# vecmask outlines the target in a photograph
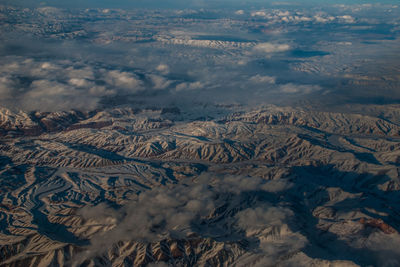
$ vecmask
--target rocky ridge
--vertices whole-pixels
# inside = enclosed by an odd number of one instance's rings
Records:
[[[145,266],[153,262],[161,262],[178,266],[238,266],[261,265],[291,266],[294,262],[303,262],[305,266],[362,266],[369,264],[384,266],[379,255],[383,253],[394,263],[399,261],[396,245],[399,239],[398,201],[400,165],[399,125],[391,117],[368,115],[310,111],[302,109],[267,107],[260,110],[238,112],[222,118],[208,121],[182,119],[182,113],[164,115],[160,109],[149,112],[130,109],[114,109],[85,113],[75,111],[43,114],[14,113],[3,109],[0,117],[3,136],[0,142],[1,186],[0,223],[2,227],[0,257],[3,266],[66,266],[80,264],[84,266]],[[93,254],[93,246],[109,233],[123,229],[132,209],[139,213],[141,205],[146,207],[148,194],[158,194],[153,197],[176,196],[182,203],[169,202],[165,209],[184,209],[182,214],[187,214],[189,225],[184,227],[160,212],[165,224],[144,228],[153,237],[139,238],[134,230],[124,230],[130,238],[106,242],[103,250]],[[191,206],[198,190],[206,190],[203,194],[213,196],[202,200],[212,205]],[[180,186],[185,186],[190,194],[176,195]],[[251,224],[241,220],[243,215],[261,223]],[[210,177],[205,180],[209,187],[198,187],[203,176]],[[133,224],[139,227],[142,221],[132,216]],[[273,221],[262,214],[269,214],[278,221]],[[147,209],[141,218],[148,216]]]

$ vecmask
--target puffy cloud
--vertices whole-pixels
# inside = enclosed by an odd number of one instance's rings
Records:
[[[95,78],[95,74],[93,68],[92,68],[88,66],[82,66],[78,68],[77,68],[73,66],[68,66],[70,67],[66,67],[65,72],[66,76],[72,79],[79,79],[94,80]]]
[[[89,91],[77,89],[76,87],[54,81],[44,80],[37,80],[32,83],[29,91],[19,97],[19,103],[24,109],[31,110],[39,109],[44,110],[68,110],[72,108],[84,110],[96,108],[100,97],[107,95],[107,91],[100,92],[92,87]]]
[[[343,4],[333,5],[342,11],[348,11],[353,12],[353,13],[362,11],[369,10],[375,7],[375,8],[379,8],[385,7],[389,8],[393,6],[391,5],[384,5],[380,3],[373,4],[371,3],[367,3],[363,4]]]
[[[2,101],[12,99],[14,93],[12,88],[13,88],[16,86],[10,77],[0,77],[0,99],[4,100]]]
[[[338,45],[344,45],[348,46],[352,45],[352,42],[347,42],[349,41],[345,42],[337,42]]]
[[[290,50],[290,46],[287,44],[270,43],[266,42],[268,43],[261,43],[256,45],[253,49],[255,52],[269,54],[273,53],[282,52]]]
[[[169,66],[165,64],[161,64],[163,63],[159,64],[156,68],[157,71],[165,75],[169,73]]]
[[[250,16],[257,17],[262,17],[269,20],[268,21],[269,24],[284,23],[291,23],[293,24],[309,22],[312,23],[328,23],[336,21],[343,23],[355,23],[355,19],[350,15],[333,16],[328,14],[329,13],[319,11],[317,12],[312,11],[306,12],[295,11],[293,12],[286,10],[274,10],[270,11],[262,10],[257,11],[253,11]]]
[[[327,23],[335,20],[335,17],[331,16],[328,16],[324,14],[319,13],[319,14],[314,15],[314,17],[313,17],[315,21],[315,22],[320,23]]]
[[[134,93],[144,89],[141,80],[133,73],[92,67],[81,62],[73,62],[66,60],[42,61],[29,58],[8,56],[3,58],[4,62],[0,67],[0,104],[10,108],[15,108],[27,110],[37,110],[46,111],[80,109],[85,110],[97,108],[98,104],[103,97],[114,95],[121,93],[125,94]],[[166,86],[169,82],[155,79],[155,88]]]
[[[239,66],[243,66],[247,64],[248,62],[248,60],[240,59],[242,60],[238,60],[237,63]]]
[[[251,16],[254,16],[252,17],[256,16],[267,17],[267,13],[264,11],[253,11],[255,12],[251,12]]]
[[[172,81],[167,79],[163,77],[158,75],[151,74],[147,76],[150,78],[150,79],[153,85],[153,88],[156,89],[165,89],[171,85]]]
[[[79,78],[72,78],[68,81],[70,85],[78,87],[89,87],[92,83],[85,79]]]
[[[133,240],[143,242],[153,242],[168,238],[183,238],[194,232],[201,236],[208,237],[212,233],[211,228],[218,229],[219,235],[224,231],[243,231],[248,232],[255,228],[260,231],[267,228],[284,224],[293,213],[285,207],[275,207],[263,200],[261,204],[254,208],[243,206],[242,193],[246,197],[254,195],[258,192],[277,193],[287,189],[291,185],[285,181],[267,181],[263,179],[254,177],[218,176],[203,175],[190,182],[152,189],[139,195],[137,200],[128,203],[116,212],[105,206],[96,206],[91,211],[89,207],[79,212],[87,220],[110,221],[110,217],[114,217],[116,222],[111,222],[115,225],[112,230],[92,237],[92,244],[85,255],[80,255],[82,259],[92,256],[97,253],[101,253],[116,242],[126,240]],[[221,227],[224,222],[224,215],[216,212],[221,206],[227,206],[228,212],[238,213],[235,217],[237,221],[229,219],[230,223],[237,224],[233,227]],[[221,220],[207,221],[215,216],[222,216]],[[207,225],[206,229],[201,225]]]
[[[236,214],[239,226],[246,231],[246,235],[250,237],[257,237],[259,241],[259,251],[244,261],[239,262],[238,266],[269,266],[274,265],[285,255],[300,251],[308,242],[306,237],[297,232],[293,232],[288,226],[287,223],[292,220],[294,214],[290,209],[283,207],[276,207],[264,204],[258,207],[245,209]]]
[[[36,9],[39,13],[41,13],[45,15],[58,15],[62,13],[60,9],[55,7],[45,6],[47,7],[40,7]]]
[[[238,220],[238,225],[244,229],[249,231],[256,230],[265,229],[266,226],[280,226],[286,221],[288,217],[292,216],[293,214],[289,209],[285,208],[270,207],[266,206],[261,206],[263,207],[249,208],[244,210],[238,213],[236,216]]]
[[[275,84],[276,80],[276,77],[268,76],[255,75],[250,78],[250,81],[254,83],[258,83],[265,84],[265,83],[270,84]]]
[[[101,203],[96,206],[90,207],[91,206],[86,206],[80,209],[77,213],[77,215],[79,215],[85,220],[91,220],[95,218],[96,221],[100,223],[115,223],[116,221],[119,217],[120,216],[117,211],[111,208],[104,203]]]
[[[340,20],[339,21],[345,22],[343,23],[355,23],[355,19],[352,16],[348,15],[342,15],[344,16],[340,16],[336,17]]]
[[[237,15],[243,15],[245,13],[244,10],[238,10],[234,13]]]
[[[379,231],[380,232],[374,232],[365,239],[361,238],[355,242],[354,246],[357,247],[367,248],[370,252],[371,259],[375,261],[376,266],[388,267],[393,266],[400,266],[400,253],[399,249],[400,245],[400,235],[396,233],[397,234],[391,234],[389,235]]]
[[[132,73],[126,72],[122,72],[117,70],[114,70],[110,71],[106,71],[105,74],[104,80],[110,85],[114,87],[116,87],[117,91],[119,88],[128,93],[133,93],[144,89],[142,85],[142,82]]]
[[[307,238],[299,233],[291,231],[285,223],[284,225],[272,228],[270,234],[270,238],[265,239],[261,239],[260,244],[261,252],[257,254],[257,261],[252,262],[251,266],[263,267],[264,266],[275,266],[284,256],[282,255],[290,255],[299,252],[308,242]]]
[[[289,16],[290,14],[290,12],[288,11],[279,11],[275,14],[278,16],[282,16],[281,17],[285,16]]]
[[[198,90],[204,88],[204,84],[202,82],[198,81],[194,82],[187,83],[189,82],[187,82],[178,84],[175,89],[177,92],[182,91],[187,91]]]
[[[320,86],[316,85],[299,85],[291,83],[289,83],[287,84],[282,85],[279,87],[279,91],[286,94],[309,94],[314,92],[319,91],[322,89]]]
[[[283,179],[281,180],[273,180],[269,181],[262,186],[262,190],[266,192],[272,193],[276,193],[285,191],[292,187],[294,185]]]
[[[308,22],[312,21],[312,18],[305,16],[293,16],[293,20],[297,22]]]

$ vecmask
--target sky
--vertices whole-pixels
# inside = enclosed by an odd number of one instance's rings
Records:
[[[256,7],[274,5],[297,5],[299,6],[318,3],[319,5],[330,4],[364,4],[369,3],[373,4],[377,3],[386,4],[397,4],[397,1],[391,0],[372,1],[364,0],[282,0],[275,0],[271,1],[259,0],[249,0],[245,1],[239,0],[86,0],[82,1],[76,0],[67,1],[53,0],[38,1],[32,0],[1,0],[0,3],[24,6],[46,6],[69,7],[80,7],[89,8],[100,7],[115,8],[134,7],[157,8],[206,8],[210,7],[219,8],[233,8],[240,7],[244,8],[252,6]]]

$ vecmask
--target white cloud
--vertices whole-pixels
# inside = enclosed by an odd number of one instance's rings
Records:
[[[274,181],[268,181],[254,177],[218,176],[203,175],[186,184],[179,184],[168,187],[154,188],[139,195],[138,199],[127,204],[116,212],[103,205],[85,209],[79,213],[87,220],[103,221],[112,221],[109,217],[114,217],[116,221],[108,232],[96,235],[92,240],[92,244],[86,254],[82,255],[76,260],[80,261],[97,253],[101,253],[118,241],[131,240],[143,242],[155,242],[167,238],[183,238],[194,232],[202,236],[202,222],[206,221],[212,217],[221,215],[213,215],[219,207],[232,204],[232,212],[238,213],[232,223],[236,223],[238,228],[249,233],[254,230],[261,231],[266,228],[282,226],[293,215],[289,209],[282,207],[275,207],[264,201],[260,206],[237,211],[237,205],[241,200],[242,194],[252,194],[263,191],[268,192],[278,192],[291,186],[284,181],[279,181],[279,185]],[[215,227],[219,230],[219,236],[221,230],[217,220],[215,226],[210,222],[206,228]],[[235,228],[224,228],[228,232]],[[209,237],[209,230],[205,236]],[[261,242],[269,242],[267,239]]]
[[[337,42],[338,45],[344,45],[348,46],[352,45],[352,42],[351,42],[345,41],[347,42]]]
[[[291,83],[289,83],[287,84],[281,85],[279,89],[280,92],[288,94],[309,94],[321,90],[321,87],[317,85],[299,85]]]
[[[315,21],[315,22],[320,23],[327,23],[335,20],[335,17],[331,16],[329,16],[322,14],[317,14],[313,17]]]
[[[40,13],[47,15],[58,15],[62,14],[62,11],[59,9],[55,7],[46,6],[44,7],[36,8],[36,10]]]
[[[76,87],[70,85],[48,80],[37,80],[33,82],[29,91],[19,97],[19,101],[21,106],[28,110],[36,110],[36,109],[49,111],[56,110],[62,110],[77,109],[86,110],[95,109],[101,97],[108,94],[108,92],[95,90],[90,91],[77,89]]]
[[[290,46],[288,44],[284,44],[270,43],[266,42],[268,43],[261,43],[256,45],[253,49],[256,52],[269,54],[273,53],[282,52],[290,50]]]
[[[234,13],[237,15],[243,15],[244,14],[244,10],[238,10]]]
[[[236,217],[238,220],[238,224],[240,227],[249,231],[256,230],[264,229],[270,226],[278,226],[283,224],[283,222],[287,220],[287,218],[293,215],[293,212],[288,209],[280,207],[281,208],[262,206],[264,207],[249,208],[242,211],[237,214]]]
[[[242,60],[237,61],[237,64],[240,66],[246,65],[248,62],[248,60],[240,59]]]
[[[347,15],[342,15],[344,16],[339,16],[336,18],[340,19],[338,20],[342,22],[352,24],[350,23],[355,23],[355,18],[351,17],[353,16]]]
[[[259,255],[260,258],[258,260],[253,266],[261,267],[266,266],[276,266],[279,261],[282,257],[282,255],[290,255],[299,252],[308,242],[306,237],[297,232],[292,232],[286,224],[276,227],[272,230],[274,234],[271,239],[260,239],[260,247],[262,251]]]
[[[79,210],[78,209],[77,215],[81,216],[84,220],[91,220],[95,217],[96,222],[99,223],[111,224],[117,222],[115,221],[119,218],[119,214],[113,209],[109,207],[104,203],[101,203],[96,206],[85,206]]]
[[[256,83],[265,84],[263,83],[271,84],[275,84],[276,80],[276,77],[268,76],[254,75],[256,76],[252,76],[250,79],[251,82]]]
[[[0,66],[0,104],[10,108],[16,108],[26,110],[31,110],[52,111],[59,110],[80,109],[85,110],[97,108],[99,101],[106,96],[114,95],[120,92],[125,93],[133,93],[144,89],[140,80],[132,73],[115,70],[96,69],[81,62],[74,63],[67,60],[56,60],[52,62],[46,61],[37,61],[30,58],[16,57],[10,56],[3,58],[5,63]],[[157,88],[168,85],[167,81],[160,80],[155,80],[155,84]],[[95,82],[103,80],[103,84],[99,85]]]
[[[285,16],[289,16],[290,14],[290,12],[288,11],[279,11],[275,14],[278,16],[282,16],[281,17]]]
[[[72,78],[68,81],[70,85],[78,87],[88,87],[93,84],[92,83],[85,79],[77,78]]]
[[[169,73],[169,66],[165,64],[159,64],[156,68],[157,71],[165,75]]]
[[[153,85],[153,88],[156,89],[165,89],[169,86],[171,85],[172,81],[169,80],[161,76],[152,74],[150,75],[148,75]]]
[[[198,81],[194,82],[188,83],[187,82],[183,83],[177,85],[175,90],[178,92],[181,91],[189,91],[202,89],[204,88],[204,84],[202,82]]]
[[[95,79],[95,75],[94,71],[91,67],[87,66],[77,68],[73,66],[68,66],[65,68],[65,72],[66,76],[72,79],[82,79],[93,80]]]
[[[344,15],[335,17],[324,12],[319,11],[315,13],[311,12],[290,12],[286,10],[274,10],[270,11],[262,10],[257,11],[253,11],[250,16],[257,17],[262,17],[268,20],[268,24],[285,23],[303,23],[307,22],[324,23],[329,23],[337,20],[338,21],[344,23],[354,23],[355,19],[349,15]]]
[[[358,248],[367,248],[370,252],[370,256],[375,260],[377,264],[376,266],[388,267],[393,266],[400,266],[400,249],[399,251],[400,243],[400,235],[396,233],[397,234],[385,234],[382,232],[378,231],[372,233],[365,239],[356,240],[354,246]]]
[[[256,16],[267,17],[267,13],[264,11],[255,11],[251,13],[251,16]]]
[[[12,98],[13,92],[12,88],[15,86],[12,80],[8,77],[0,77],[0,99],[4,100]]]
[[[142,87],[142,83],[134,74],[127,72],[121,72],[117,70],[113,70],[105,73],[105,81],[110,85],[114,87],[116,87],[117,91],[119,88],[128,93],[133,93],[145,89]]]
[[[58,69],[56,65],[55,67],[55,65],[48,62],[45,62],[41,64],[40,68],[46,70],[53,70]]]
[[[254,237],[258,238],[260,251],[254,256],[254,260],[248,259],[246,263],[240,264],[238,266],[273,266],[277,264],[278,259],[284,257],[285,254],[290,254],[298,251],[306,245],[308,241],[306,237],[297,232],[291,231],[287,224],[289,221],[293,221],[294,214],[290,209],[283,207],[276,207],[265,204],[255,208],[248,208],[236,214],[236,218],[238,219],[238,224],[242,229],[246,231],[246,235],[250,237]]]
[[[307,22],[312,21],[312,18],[305,16],[293,16],[293,20],[296,22]]]

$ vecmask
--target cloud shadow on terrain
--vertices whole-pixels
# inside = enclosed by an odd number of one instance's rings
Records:
[[[388,176],[384,175],[360,174],[361,173],[339,171],[330,165],[316,167],[312,166],[297,166],[292,168],[291,182],[296,185],[282,194],[285,200],[293,204],[291,207],[294,212],[296,217],[302,222],[301,227],[297,224],[289,224],[294,230],[298,231],[308,239],[309,241],[303,250],[307,255],[313,258],[319,258],[329,260],[350,260],[362,266],[372,265],[377,266],[382,266],[382,259],[380,253],[385,252],[388,259],[400,263],[400,253],[394,248],[385,248],[385,245],[372,249],[363,247],[359,248],[351,246],[335,234],[327,230],[323,230],[318,227],[318,219],[313,215],[313,211],[316,207],[324,205],[324,202],[329,201],[329,195],[325,188],[330,187],[339,188],[345,192],[362,195],[360,197],[348,198],[329,207],[339,212],[354,211],[359,211],[370,217],[383,220],[398,231],[400,230],[400,221],[393,216],[381,216],[368,211],[371,209],[389,214],[393,214],[393,209],[386,203],[391,203],[392,207],[399,206],[400,203],[392,203],[396,200],[400,199],[400,193],[395,191],[380,192],[377,186],[391,180]],[[362,231],[363,234],[368,235],[379,230],[366,227]],[[303,192],[305,199],[299,199],[299,192]]]

